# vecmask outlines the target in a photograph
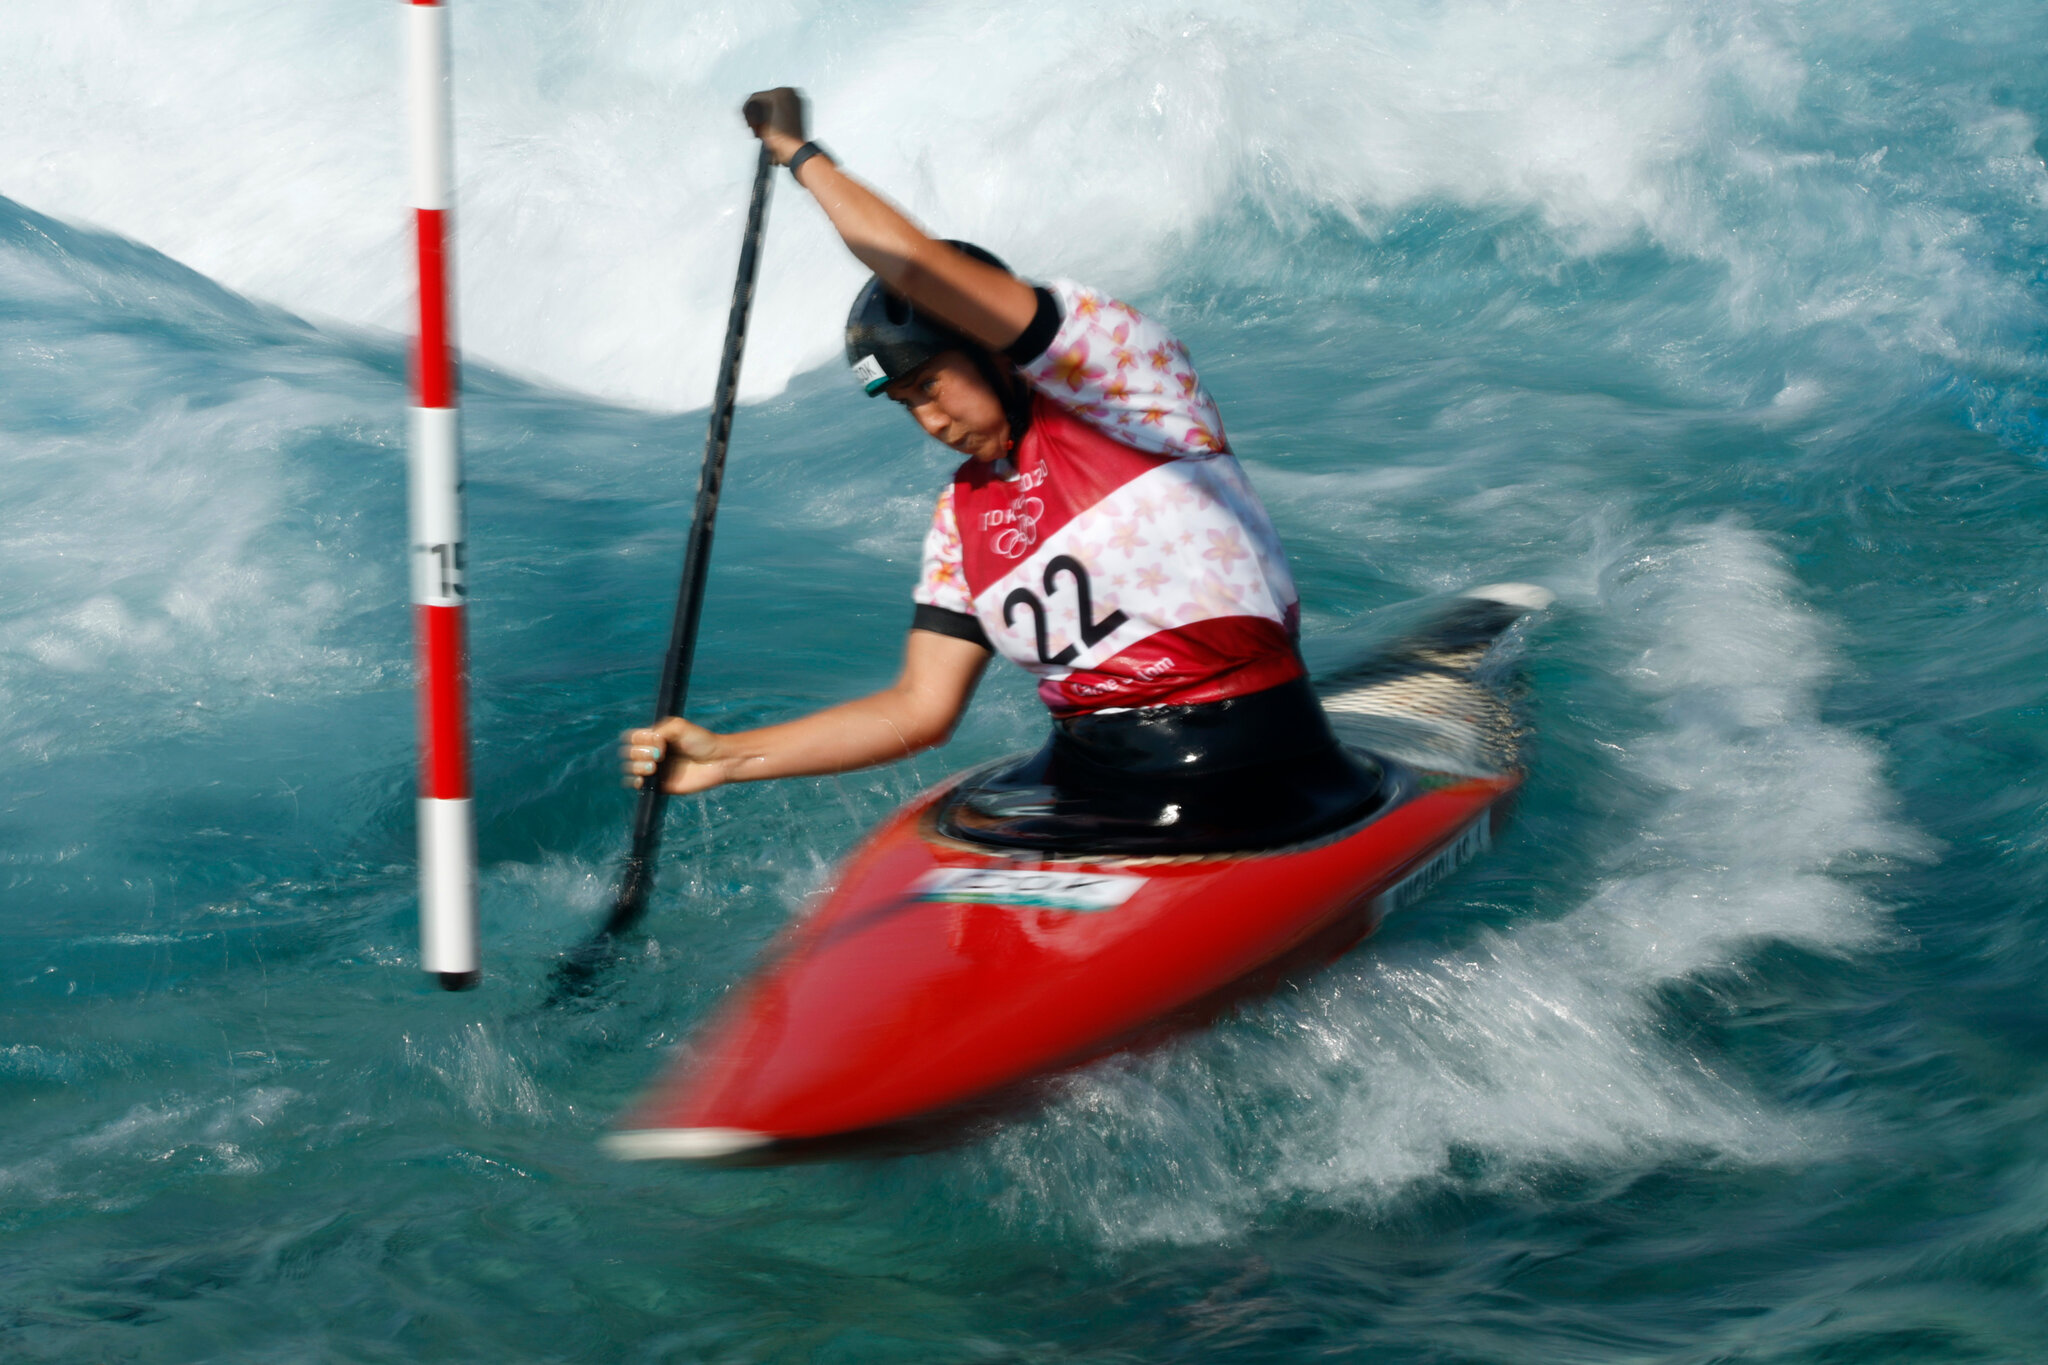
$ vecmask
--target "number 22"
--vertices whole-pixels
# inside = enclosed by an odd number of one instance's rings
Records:
[[[1055,577],[1064,570],[1071,576],[1078,599],[1078,615],[1081,646],[1070,644],[1057,654],[1050,654],[1045,603],[1027,587],[1016,588],[1004,601],[1003,619],[1006,626],[1014,626],[1014,611],[1021,605],[1032,613],[1037,654],[1040,662],[1050,665],[1067,665],[1077,657],[1082,647],[1092,647],[1126,623],[1129,618],[1120,610],[1114,610],[1098,621],[1093,620],[1091,583],[1086,568],[1071,556],[1062,554],[1049,560],[1042,580],[1047,598],[1055,593]]]

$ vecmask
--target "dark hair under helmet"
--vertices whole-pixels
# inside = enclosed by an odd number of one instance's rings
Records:
[[[889,383],[908,375],[936,355],[948,350],[959,350],[984,363],[987,349],[915,309],[908,301],[886,289],[879,277],[871,277],[858,295],[849,314],[846,329],[846,357],[869,397],[877,394]],[[971,243],[948,239],[946,243],[978,261],[1009,271],[1006,264],[990,252]]]

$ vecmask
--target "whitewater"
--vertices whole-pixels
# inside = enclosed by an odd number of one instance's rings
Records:
[[[454,1],[455,167],[485,984],[450,996],[416,970],[411,640],[403,553],[409,249],[396,4],[88,0],[0,12],[0,1358],[27,1361],[1967,1361],[2048,1359],[2048,709],[2048,246],[2048,11],[2015,0],[1586,6],[1543,0],[1045,5]],[[936,231],[985,243],[1028,276],[1085,279],[1158,314],[1187,341],[1294,562],[1310,659],[1337,660],[1423,595],[1504,579],[1542,583],[1559,603],[1521,644],[1533,770],[1498,846],[1341,960],[1174,1042],[1070,1075],[1039,1109],[933,1152],[756,1170],[686,1170],[609,1161],[595,1139],[872,823],[953,768],[1035,743],[1044,721],[1025,678],[993,672],[949,748],[874,773],[732,788],[675,803],[647,932],[586,1002],[547,1006],[549,968],[602,918],[631,813],[610,748],[654,693],[755,152],[735,112],[747,91],[805,87],[820,141]],[[838,330],[862,274],[786,175],[775,188],[692,697],[705,724],[740,728],[846,698],[894,676],[929,505],[952,460],[844,372]]]

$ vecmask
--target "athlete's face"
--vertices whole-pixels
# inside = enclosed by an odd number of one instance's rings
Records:
[[[1010,427],[1001,401],[969,358],[958,351],[947,350],[906,376],[885,386],[886,395],[905,406],[929,435],[973,459],[990,462],[1008,453]]]

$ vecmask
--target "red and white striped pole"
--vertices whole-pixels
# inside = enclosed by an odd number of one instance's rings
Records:
[[[415,211],[419,313],[414,402],[410,416],[409,501],[410,561],[419,671],[420,778],[417,806],[420,862],[421,965],[450,990],[467,989],[479,981],[465,658],[465,537],[446,228],[451,189],[451,127],[447,13],[440,0],[410,0],[404,5],[411,132],[411,201]]]

